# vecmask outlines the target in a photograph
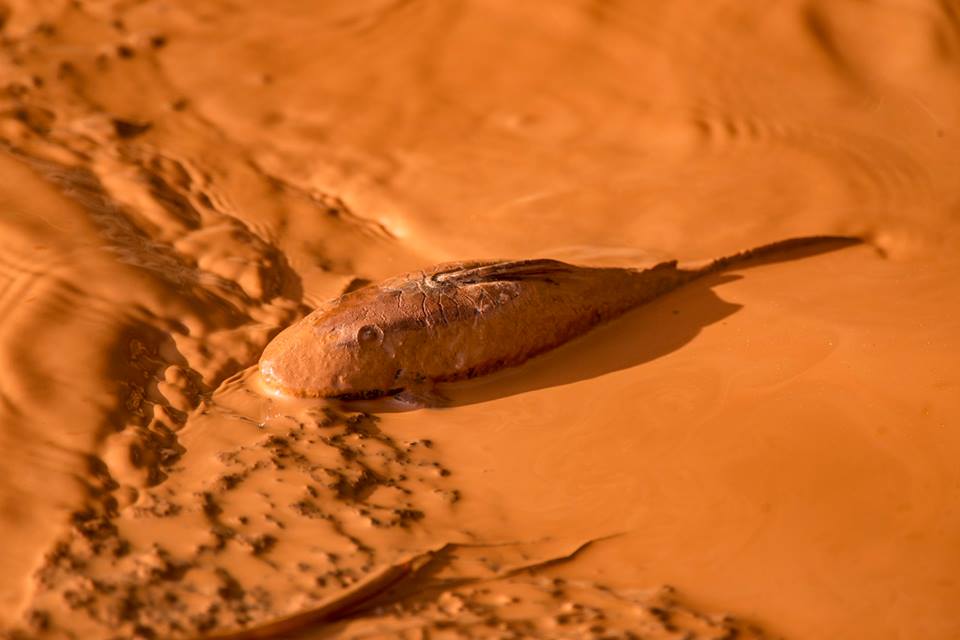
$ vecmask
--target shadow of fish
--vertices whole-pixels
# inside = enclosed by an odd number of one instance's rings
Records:
[[[280,393],[302,397],[324,397],[350,400],[399,395],[418,405],[440,404],[431,391],[434,384],[471,378],[519,364],[690,281],[751,260],[769,258],[794,249],[833,249],[861,242],[855,238],[820,236],[785,240],[712,261],[702,268],[680,269],[675,260],[644,269],[581,267],[550,259],[448,263],[362,287],[325,304],[274,338],[260,359],[260,374],[266,386]]]

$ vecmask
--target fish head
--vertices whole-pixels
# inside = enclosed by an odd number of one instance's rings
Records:
[[[269,390],[300,397],[371,397],[392,392],[397,385],[396,381],[400,368],[385,339],[383,324],[346,310],[334,309],[318,310],[278,334],[267,346],[260,360],[259,367],[262,381]]]

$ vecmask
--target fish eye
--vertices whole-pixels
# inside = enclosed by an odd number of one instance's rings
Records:
[[[384,335],[382,329],[376,325],[365,325],[360,327],[357,333],[357,342],[362,345],[375,344],[380,344],[383,340]]]

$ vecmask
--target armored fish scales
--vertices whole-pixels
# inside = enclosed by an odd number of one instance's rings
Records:
[[[448,263],[393,278],[355,290],[325,304],[276,336],[267,346],[260,360],[261,377],[267,387],[292,396],[361,399],[404,393],[427,398],[432,384],[468,379],[516,365],[560,345],[609,320],[700,277],[730,268],[752,259],[772,257],[781,252],[805,247],[831,249],[858,243],[857,238],[818,236],[785,240],[712,261],[701,268],[683,269],[674,260],[646,269],[581,267],[550,259]]]

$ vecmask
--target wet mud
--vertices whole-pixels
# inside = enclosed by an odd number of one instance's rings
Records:
[[[960,48],[960,13],[951,2],[555,2],[549,8],[505,2],[125,2],[114,0],[0,1],[0,636],[12,638],[376,637],[957,638],[960,394],[960,193],[956,185]],[[517,367],[439,387],[449,406],[420,409],[282,397],[263,388],[256,365],[271,339],[326,302],[363,285],[450,261],[552,259],[592,267],[646,268],[670,260],[695,265],[754,246],[812,234],[862,238],[861,246],[738,267],[687,284]]]

